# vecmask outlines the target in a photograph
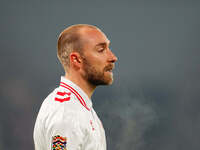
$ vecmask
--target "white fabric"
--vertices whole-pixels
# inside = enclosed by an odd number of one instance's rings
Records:
[[[59,135],[67,138],[67,142],[66,147],[67,150],[106,150],[106,141],[104,129],[101,122],[98,117],[92,106],[92,102],[80,87],[68,80],[64,77],[61,77],[61,82],[60,86],[53,91],[44,101],[41,107],[38,115],[36,121],[34,129],[34,138],[35,150],[52,150],[52,137]]]

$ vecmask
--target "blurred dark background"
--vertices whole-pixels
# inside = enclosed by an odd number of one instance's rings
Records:
[[[1,52],[0,59],[1,80],[0,93],[1,99],[0,112],[0,150],[17,150],[34,149],[32,134],[35,121],[41,104],[45,97],[55,88],[59,85],[60,76],[65,75],[56,55],[56,50],[57,38],[60,32],[68,26],[73,24],[82,23],[96,25],[106,33],[111,42],[111,48],[118,57],[118,61],[114,72],[115,81],[113,85],[108,87],[98,87],[93,96],[93,104],[105,127],[107,138],[107,144],[108,150],[197,150],[200,150],[200,103],[199,99],[200,95],[200,27],[200,1],[190,0],[167,0],[163,1],[155,0],[138,0],[134,1],[128,0],[121,1],[109,0],[100,0],[102,1],[88,0],[81,1],[75,0],[51,0],[47,1],[35,0],[24,0],[12,1],[1,0],[0,11],[1,20],[0,27],[1,38],[0,43]]]

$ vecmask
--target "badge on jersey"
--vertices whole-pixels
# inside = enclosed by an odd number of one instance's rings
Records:
[[[67,142],[67,138],[65,137],[63,137],[59,135],[55,136],[53,136],[52,139],[52,150],[67,150],[66,147]]]

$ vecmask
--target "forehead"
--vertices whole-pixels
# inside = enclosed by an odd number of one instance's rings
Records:
[[[107,37],[103,32],[98,29],[92,29],[84,28],[86,29],[82,29],[80,32],[81,36],[81,38],[85,46],[95,46],[101,43],[109,44],[110,42]]]

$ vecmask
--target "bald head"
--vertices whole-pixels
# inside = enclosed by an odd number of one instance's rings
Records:
[[[80,53],[81,55],[82,51],[83,43],[82,36],[87,29],[99,30],[98,28],[92,25],[84,24],[76,24],[78,25],[73,25],[67,28],[63,31],[61,33],[58,39],[57,48],[57,55],[60,61],[63,66],[66,72],[69,66],[69,61],[70,63],[69,57],[70,53],[75,51]]]

